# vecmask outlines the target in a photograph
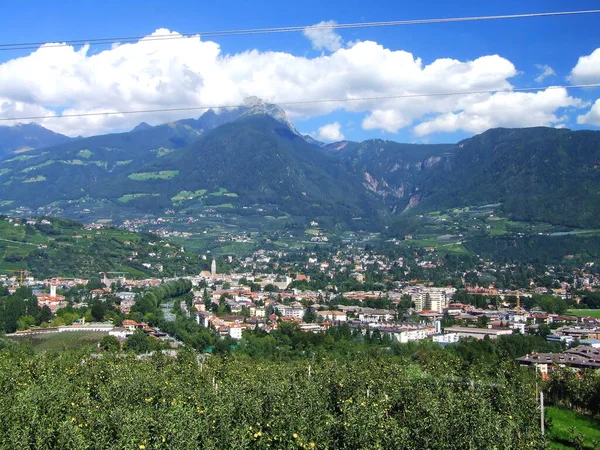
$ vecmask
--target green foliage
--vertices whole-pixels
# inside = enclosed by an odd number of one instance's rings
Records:
[[[340,362],[327,359],[297,363],[255,362],[245,358],[215,357],[198,362],[195,355],[183,351],[175,361],[158,355],[142,361],[132,356],[112,356],[109,352],[93,359],[82,353],[67,353],[35,356],[0,354],[0,411],[4,419],[0,422],[0,446],[7,449],[21,448],[24,441],[31,448],[208,448],[338,448],[357,449],[488,448],[491,441],[498,448],[543,449],[544,441],[538,430],[533,389],[525,374],[514,370],[509,378],[501,375],[471,383],[402,361],[364,356],[358,359]]]
[[[14,242],[8,243],[0,240],[0,251],[4,250],[4,258],[0,260],[0,271],[4,269],[20,268],[29,269],[37,278],[45,278],[53,276],[65,276],[90,277],[96,288],[101,288],[99,272],[112,271],[119,271],[133,278],[155,276],[160,273],[154,265],[157,260],[149,255],[153,253],[161,253],[166,257],[161,259],[163,270],[162,275],[169,276],[175,273],[182,273],[182,266],[186,266],[190,272],[197,273],[205,268],[206,264],[195,254],[180,251],[178,246],[172,245],[165,247],[166,242],[151,234],[145,233],[135,233],[108,227],[98,231],[85,230],[81,223],[63,219],[45,218],[50,224],[39,223],[33,227],[14,227],[4,220],[0,220],[0,235]],[[153,264],[150,269],[142,265],[149,262]]]
[[[99,342],[99,346],[102,350],[109,351],[115,351],[120,349],[121,347],[120,341],[115,336],[107,335],[102,338]]]
[[[540,221],[579,227],[595,227],[600,213],[600,192],[596,170],[593,165],[600,155],[599,133],[594,131],[576,131],[537,127],[518,129],[493,129],[459,143],[454,155],[448,158],[445,164],[437,165],[425,182],[421,194],[424,199],[418,210],[438,210],[450,207],[488,204],[502,202],[504,211],[518,220]]]

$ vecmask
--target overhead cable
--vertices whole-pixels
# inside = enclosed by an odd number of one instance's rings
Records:
[[[59,42],[29,42],[0,44],[0,51],[36,49],[41,48],[45,49],[61,47],[69,45],[86,45],[121,44],[139,41],[146,42],[183,39],[197,36],[204,37],[218,37],[261,34],[302,32],[308,29],[313,30],[328,30],[385,27],[430,24],[466,22],[546,17],[584,15],[600,13],[600,9],[594,10],[584,10],[515,14],[443,18],[421,19],[372,22],[346,23],[348,24],[324,23],[313,25],[264,28],[211,31],[188,33],[180,33],[173,35],[112,37],[69,40],[63,40]]]
[[[313,104],[358,102],[367,101],[375,101],[419,98],[453,96],[461,96],[481,94],[493,94],[527,92],[562,89],[579,89],[600,87],[600,83],[589,84],[518,88],[487,90],[479,90],[451,92],[421,93],[366,97],[354,97],[331,99],[297,100],[295,101],[269,101],[270,104],[276,104],[280,106],[289,106]],[[210,105],[186,107],[120,111],[93,112],[85,113],[77,113],[58,115],[34,116],[0,118],[0,121],[15,121],[49,119],[55,119],[79,117],[107,116],[173,112],[196,111],[214,109],[226,109],[249,106],[245,104],[223,104],[219,105]]]

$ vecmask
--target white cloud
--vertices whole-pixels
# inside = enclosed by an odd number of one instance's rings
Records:
[[[427,120],[416,126],[414,130],[416,134],[421,136],[437,132],[451,132],[459,130],[475,133],[480,133],[490,128],[499,127],[561,126],[566,119],[564,116],[560,117],[555,114],[558,109],[568,107],[581,107],[586,104],[581,100],[570,96],[565,88],[558,89],[548,89],[534,93],[512,92],[504,92],[491,95],[473,96],[473,98],[463,98],[459,111],[442,114],[430,120]]]
[[[597,99],[589,111],[586,113],[577,117],[577,124],[585,124],[589,125],[600,126],[600,99]]]
[[[548,65],[544,65],[536,64],[535,66],[539,71],[540,69],[540,73],[535,79],[536,82],[539,83],[543,82],[543,80],[550,76],[554,76],[557,74],[556,73],[552,67]]]
[[[328,21],[323,21],[313,26],[305,28],[302,33],[312,42],[312,47],[316,50],[328,50],[333,52],[338,50],[343,46],[343,41],[340,35],[332,28],[321,28],[323,27],[336,24],[336,22],[332,20]]]
[[[332,53],[311,58],[280,52],[250,50],[235,54],[223,54],[218,44],[196,36],[174,40],[146,40],[123,44],[92,55],[87,46],[77,50],[70,46],[35,51],[29,55],[0,64],[0,117],[51,115],[56,112],[83,113],[98,111],[122,111],[239,104],[248,96],[257,96],[267,101],[279,102],[293,120],[323,115],[339,109],[367,114],[361,126],[366,129],[378,129],[394,132],[426,119],[426,124],[417,130],[421,134],[455,128],[448,124],[441,126],[442,122],[455,120],[458,128],[479,130],[486,124],[542,125],[561,121],[553,116],[559,107],[576,106],[576,100],[566,95],[542,103],[541,98],[507,94],[514,102],[504,106],[501,94],[492,95],[444,96],[288,105],[284,103],[323,99],[355,99],[409,94],[511,89],[509,79],[517,74],[516,68],[509,60],[497,55],[486,55],[469,62],[442,58],[425,65],[421,59],[406,51],[389,49],[371,41],[354,42],[352,47],[338,49]],[[73,136],[128,130],[143,120],[153,125],[200,114],[188,112],[174,112],[36,120],[41,124],[55,131]],[[151,35],[179,35],[162,28]],[[510,109],[521,105],[529,106],[526,114]]]
[[[333,123],[329,124],[323,126],[318,129],[318,133],[317,135],[319,140],[328,141],[340,141],[344,139],[344,135],[341,131],[341,125],[337,121]]]
[[[598,48],[589,55],[580,57],[576,65],[572,70],[569,79],[572,82],[578,84],[585,84],[600,83],[600,48]]]

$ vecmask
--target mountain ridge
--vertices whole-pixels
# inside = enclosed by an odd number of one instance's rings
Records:
[[[600,212],[600,132],[547,128],[493,129],[454,144],[407,144],[373,138],[362,142],[343,141],[326,144],[299,134],[282,109],[256,98],[248,100],[246,106],[219,111],[208,110],[197,119],[186,119],[155,126],[140,124],[133,131],[72,140],[57,146],[32,150],[0,162],[0,209],[6,210],[19,205],[34,208],[62,201],[76,202],[85,197],[118,205],[120,215],[129,208],[156,214],[164,210],[189,211],[216,206],[240,214],[249,209],[301,217],[313,216],[330,217],[332,223],[352,223],[355,218],[366,218],[383,226],[387,217],[488,203],[501,203],[506,213],[519,220],[535,220],[580,227],[593,225]]]

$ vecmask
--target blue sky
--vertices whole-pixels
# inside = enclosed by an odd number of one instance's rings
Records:
[[[49,113],[65,109],[79,112],[160,107],[188,106],[202,101],[225,102],[250,94],[295,100],[365,94],[390,95],[419,90],[419,79],[394,83],[410,71],[392,58],[384,69],[388,52],[409,52],[423,68],[446,57],[458,63],[448,70],[466,79],[481,75],[481,70],[498,63],[499,78],[488,86],[528,87],[571,84],[579,80],[600,83],[600,56],[589,63],[585,76],[568,78],[580,57],[591,55],[600,45],[600,14],[593,15],[340,30],[341,49],[314,48],[314,42],[301,33],[205,38],[219,45],[219,65],[230,64],[226,58],[256,49],[262,58],[247,57],[220,69],[220,77],[231,76],[229,84],[211,84],[211,92],[193,92],[202,82],[184,93],[176,88],[183,83],[171,66],[177,64],[188,65],[204,82],[212,76],[204,69],[214,63],[190,46],[187,54],[182,53],[167,64],[160,63],[160,82],[147,81],[165,95],[163,100],[157,93],[119,84],[116,59],[100,64],[89,57],[110,51],[110,46],[92,46],[81,61],[72,62],[72,55],[50,49],[43,51],[54,56],[30,58],[31,51],[0,51],[0,106],[0,115]],[[593,9],[599,7],[596,1],[511,1],[497,2],[467,1],[397,1],[393,2],[335,1],[272,2],[262,1],[112,1],[95,2],[62,0],[58,9],[55,2],[4,2],[0,19],[0,43],[49,42],[100,37],[147,36],[159,29],[183,33],[218,30],[310,25],[331,20],[340,23]],[[340,135],[357,141],[373,137],[409,142],[453,142],[479,131],[488,124],[517,126],[538,124],[597,129],[600,124],[600,104],[597,113],[589,110],[600,95],[600,89],[570,90],[561,98],[513,98],[498,103],[489,98],[475,98],[470,104],[438,104],[427,110],[426,105],[398,102],[382,105],[372,104],[350,111],[344,105],[326,110],[288,110],[299,130],[319,137]],[[42,121],[43,125],[61,132],[90,134],[131,128],[131,121],[148,120],[146,116],[119,122],[118,118],[105,121]],[[337,50],[344,51],[361,41],[379,44],[346,54],[350,66],[329,59]],[[272,90],[255,80],[269,76],[269,72],[259,72],[272,64],[277,77]],[[373,67],[356,68],[364,52],[380,52],[380,59],[374,58]],[[50,86],[45,71],[60,70],[69,81]],[[293,80],[295,62],[299,63],[297,74],[302,83],[322,86],[321,90],[305,90]],[[274,57],[272,51],[291,56],[290,73],[283,73],[286,63]],[[140,72],[154,73],[142,49]],[[455,90],[487,85],[484,79],[469,84],[457,84]],[[438,72],[440,91],[450,91],[452,86]],[[496,54],[502,61],[482,60],[477,68],[467,63]],[[538,82],[543,65],[551,67],[553,74]],[[117,90],[126,101],[118,101],[102,89]],[[436,80],[433,76],[424,92],[435,92]],[[119,57],[135,60],[135,48]],[[108,75],[92,76],[88,73],[97,67]],[[511,111],[524,111],[523,116],[510,116]],[[102,80],[117,77],[102,87]],[[319,133],[320,127],[337,125]],[[22,63],[14,64],[15,58],[25,58]],[[378,78],[384,70],[388,71],[383,80]],[[39,80],[30,74],[39,70]],[[136,71],[134,64],[123,70]],[[247,85],[234,94],[230,90]],[[125,72],[123,78],[135,76]]]

